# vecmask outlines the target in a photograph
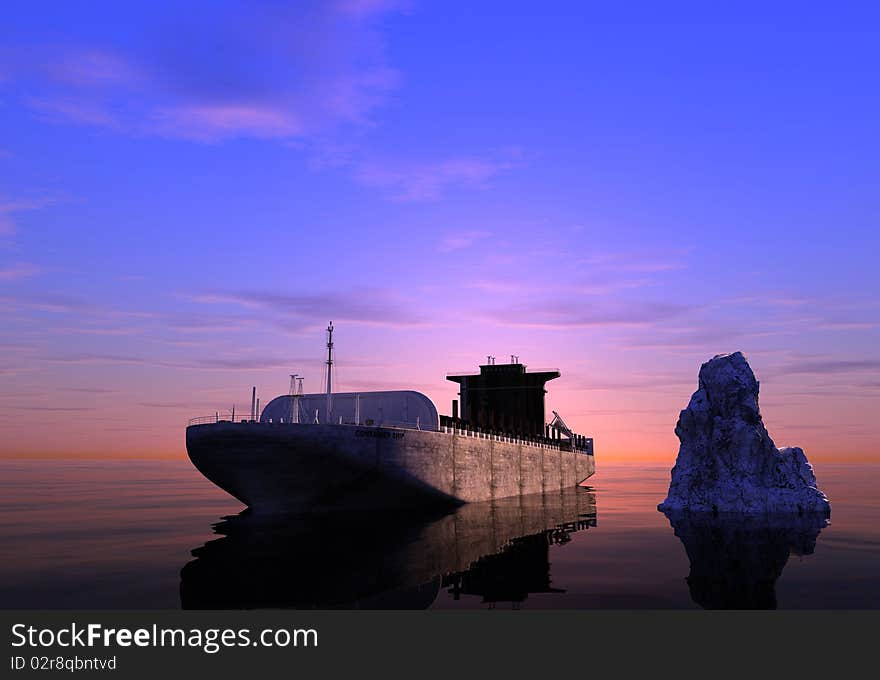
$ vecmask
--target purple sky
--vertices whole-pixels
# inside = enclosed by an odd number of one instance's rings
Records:
[[[699,364],[717,353],[743,350],[761,381],[763,415],[777,444],[803,445],[811,459],[877,459],[880,440],[880,277],[877,273],[880,134],[878,10],[867,3],[821,7],[758,3],[726,8],[691,5],[561,3],[532,9],[511,3],[359,2],[279,3],[87,3],[15,3],[4,5],[0,55],[0,397],[4,456],[183,456],[186,419],[247,403],[254,383],[265,401],[287,390],[288,372],[305,374],[307,391],[318,391],[326,321],[337,324],[338,389],[411,388],[426,392],[447,413],[455,390],[444,374],[515,353],[530,367],[558,366],[564,376],[550,385],[549,403],[580,431],[596,436],[597,453],[612,459],[673,460],[677,447],[672,427],[695,387]]]

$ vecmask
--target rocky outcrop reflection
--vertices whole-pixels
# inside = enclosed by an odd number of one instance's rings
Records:
[[[766,516],[755,516],[728,514],[664,512],[676,535],[681,540],[690,562],[690,571],[687,580],[692,600],[704,609],[775,609],[777,605],[775,586],[791,554],[808,555],[813,554],[818,536],[829,520],[821,513]]]
[[[484,603],[506,602],[519,603],[535,592],[553,592],[548,556],[550,544],[565,544],[573,533],[596,525],[595,494],[580,488],[559,493],[531,495],[464,505],[447,514],[407,515],[401,513],[301,516],[266,518],[245,512],[215,525],[215,531],[223,536],[192,551],[195,558],[181,570],[180,594],[182,607],[200,609],[223,608],[428,608],[444,587],[455,597],[465,594],[480,596]]]

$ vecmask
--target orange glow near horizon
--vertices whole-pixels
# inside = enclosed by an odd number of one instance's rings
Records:
[[[249,407],[249,390],[245,384],[236,389],[218,387],[217,376],[203,371],[186,374],[187,386],[175,371],[152,372],[148,392],[121,397],[124,376],[107,377],[108,391],[83,392],[65,406],[46,402],[47,408],[18,412],[13,419],[7,417],[1,458],[185,459],[184,428],[189,417],[227,410],[235,403],[239,413]],[[649,462],[673,465],[679,447],[674,431],[679,411],[685,407],[696,385],[697,360],[681,379],[666,369],[658,375],[671,377],[669,386],[658,377],[641,372],[626,374],[608,362],[588,368],[575,362],[571,371],[562,367],[562,377],[549,383],[545,411],[557,410],[576,431],[594,437],[598,467],[604,462]],[[800,445],[812,462],[867,462],[880,460],[876,453],[880,439],[871,423],[873,400],[853,400],[844,394],[812,396],[802,380],[779,378],[762,383],[760,401],[765,424],[777,446]],[[449,413],[456,386],[430,377],[446,373],[441,366],[415,362],[417,368],[395,381],[382,361],[376,364],[386,368],[384,378],[373,385],[375,389],[415,388],[431,396],[440,413]],[[373,367],[367,362],[342,358],[337,390],[369,389]],[[256,381],[263,404],[285,391],[279,371],[263,370]],[[164,401],[159,394],[165,391],[181,395],[178,401]],[[188,391],[200,396],[199,401],[185,397]],[[317,371],[306,384],[317,385]],[[240,397],[237,402],[228,397],[234,392]],[[207,381],[199,387],[196,378]]]
[[[288,391],[289,373],[304,375],[306,392],[320,392],[325,327],[336,323],[337,391],[412,389],[425,393],[445,415],[455,391],[444,375],[514,354],[533,369],[557,366],[562,377],[548,384],[547,402],[574,430],[594,438],[597,461],[674,461],[678,448],[674,425],[696,386],[700,365],[716,354],[743,351],[761,384],[761,412],[774,443],[801,446],[810,460],[880,460],[880,231],[876,227],[880,148],[878,98],[867,95],[865,75],[878,42],[868,23],[845,12],[760,12],[753,21],[730,21],[729,12],[661,11],[654,18],[613,3],[574,3],[555,11],[507,12],[482,3],[356,2],[283,3],[284,11],[256,11],[247,3],[212,3],[212,12],[182,3],[53,3],[51,16],[31,3],[5,3],[0,76],[4,118],[0,157],[0,457],[185,458],[184,431],[189,418],[249,407],[253,384],[264,402]]]

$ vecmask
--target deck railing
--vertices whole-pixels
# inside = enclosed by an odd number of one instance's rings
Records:
[[[466,437],[505,442],[520,445],[557,450],[570,451],[587,455],[593,455],[593,438],[579,437],[577,443],[569,439],[555,439],[542,437],[504,433],[487,432],[462,425],[440,425],[440,432]]]
[[[472,428],[461,422],[455,422],[444,416],[441,422],[445,423],[436,428],[424,426],[420,421],[410,422],[402,422],[360,423],[339,419],[332,424],[345,426],[382,428],[387,429],[420,430],[438,431],[449,435],[503,442],[532,447],[570,451],[587,455],[593,455],[593,439],[578,435],[573,439],[557,439],[544,437],[483,431],[478,428]],[[205,416],[193,418],[188,421],[188,426],[217,423],[257,423],[263,421],[251,418],[250,413],[238,414],[216,412],[213,416]],[[276,422],[270,420],[261,424],[269,425],[284,425],[295,424],[282,418]]]

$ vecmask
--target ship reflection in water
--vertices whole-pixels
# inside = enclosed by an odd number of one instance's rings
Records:
[[[814,553],[818,535],[829,522],[824,515],[779,515],[772,517],[749,517],[725,515],[671,513],[667,511],[666,515],[676,535],[681,541],[690,561],[690,571],[687,580],[692,601],[705,609],[777,609],[775,586],[791,554],[802,556]]]
[[[224,536],[192,551],[196,559],[182,567],[180,591],[182,607],[188,609],[238,608],[318,608],[415,609],[431,607],[443,588],[453,596],[477,595],[488,605],[504,602],[517,606],[533,593],[565,592],[553,588],[548,557],[550,546],[568,543],[571,534],[596,526],[595,493],[584,489],[572,489],[550,494],[535,494],[464,505],[449,514],[405,515],[401,513],[306,516],[266,519],[246,512],[223,520],[214,530]]]

